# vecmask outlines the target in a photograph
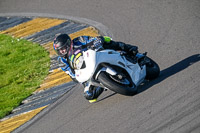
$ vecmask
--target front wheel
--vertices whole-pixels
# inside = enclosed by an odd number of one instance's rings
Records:
[[[126,81],[125,83],[124,81],[128,80],[129,79],[125,79],[127,80],[123,79],[123,82],[120,82],[119,82],[115,80],[113,80],[113,77],[107,73],[105,72],[101,72],[98,77],[98,79],[100,82],[101,83],[106,87],[115,92],[123,95],[131,96],[135,94],[136,92],[136,88],[133,84],[132,87],[130,83],[128,85]]]
[[[160,69],[157,63],[150,58],[148,57],[146,57],[145,61],[147,62],[146,67],[146,79],[148,80],[152,80],[158,77],[160,73]]]

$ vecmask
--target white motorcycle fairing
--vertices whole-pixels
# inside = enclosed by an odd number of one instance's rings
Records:
[[[129,61],[122,55],[118,52],[113,50],[107,50],[97,51],[89,49],[90,50],[84,51],[83,52],[83,59],[85,64],[85,68],[75,69],[76,80],[82,83],[87,81],[91,79],[96,71],[96,70],[99,65],[100,64],[105,63],[117,66],[122,68],[127,71],[131,78],[133,83],[137,86],[143,81],[146,75],[146,66],[139,66],[139,64],[137,63],[132,63]],[[100,71],[105,71],[110,74],[113,75],[117,74],[116,70],[111,69],[113,68],[108,67],[100,70],[99,71],[96,76],[97,78]],[[81,63],[83,63],[82,61]]]

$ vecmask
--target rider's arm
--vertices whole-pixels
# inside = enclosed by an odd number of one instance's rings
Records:
[[[75,78],[74,70],[71,68],[66,59],[62,58],[63,57],[58,57],[58,64],[60,68],[72,78],[72,80],[76,81]]]

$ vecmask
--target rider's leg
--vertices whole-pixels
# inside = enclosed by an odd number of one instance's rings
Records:
[[[138,51],[138,47],[137,46],[129,45],[131,44],[126,44],[122,42],[120,42],[110,41],[110,43],[106,43],[102,46],[107,49],[121,50],[127,52],[127,54],[131,55],[132,56],[136,55]]]

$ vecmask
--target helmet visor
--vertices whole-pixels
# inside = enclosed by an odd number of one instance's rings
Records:
[[[56,44],[55,43],[54,48],[56,52],[59,56],[65,56],[69,51],[71,42],[70,44],[70,40],[68,40],[64,45],[60,46],[60,44]]]
[[[58,49],[59,55],[63,56],[66,55],[68,51],[68,47],[66,46],[64,46]]]

